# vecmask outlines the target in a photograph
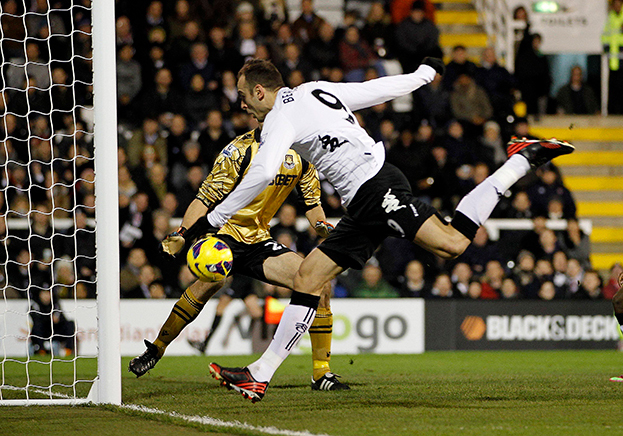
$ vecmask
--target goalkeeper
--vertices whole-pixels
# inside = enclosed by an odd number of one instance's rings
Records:
[[[293,189],[297,187],[306,209],[306,217],[320,237],[327,237],[333,226],[328,223],[320,203],[320,185],[316,169],[292,150],[288,150],[277,174],[271,184],[255,198],[250,204],[235,215],[218,231],[218,237],[228,244],[233,254],[233,265],[232,274],[240,274],[262,281],[292,289],[295,274],[304,259],[271,237],[269,230],[269,222]],[[161,241],[161,249],[166,255],[174,256],[181,252],[187,243],[204,233],[203,229],[208,228],[206,214],[225,198],[240,182],[258,151],[260,134],[258,128],[234,139],[218,156],[212,170],[203,183],[196,197],[185,212],[181,227]],[[209,299],[223,286],[224,282],[204,282],[197,280],[187,289],[176,303],[154,342],[145,341],[147,351],[130,361],[129,370],[139,377],[154,367],[163,355],[168,345],[179,335],[183,328],[195,319]],[[330,285],[323,290],[318,311],[309,331],[312,345],[313,373],[311,386],[313,390],[344,390],[350,387],[340,382],[329,366],[333,319],[329,304],[330,298]]]

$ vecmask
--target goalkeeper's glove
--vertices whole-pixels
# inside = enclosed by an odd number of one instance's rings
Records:
[[[185,236],[188,230],[184,227],[181,226],[175,231],[165,237],[161,242],[159,248],[160,252],[167,257],[173,257],[182,250],[184,246],[186,241]]]
[[[427,65],[431,67],[439,74],[443,76],[445,72],[445,65],[442,59],[431,57],[425,57],[422,62],[422,65]]]
[[[323,238],[327,238],[328,237],[330,232],[334,229],[334,226],[330,223],[322,220],[318,220],[315,225],[314,227],[317,234]]]

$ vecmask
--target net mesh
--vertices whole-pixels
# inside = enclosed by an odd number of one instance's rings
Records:
[[[96,358],[95,253],[94,162],[92,112],[91,2],[87,0],[5,0],[0,5],[1,116],[0,179],[0,297],[0,401],[15,399],[50,399],[85,398],[96,374]]]

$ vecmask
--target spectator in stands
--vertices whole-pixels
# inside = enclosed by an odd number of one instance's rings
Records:
[[[143,239],[145,236],[151,234],[153,230],[153,224],[151,214],[149,207],[149,198],[147,194],[143,192],[139,192],[132,197],[127,207],[120,210],[120,230],[119,239],[121,243],[121,256],[123,259],[131,248],[138,247],[144,248]]]
[[[404,274],[404,280],[399,290],[400,297],[407,298],[419,298],[426,297],[430,291],[430,286],[425,279],[423,264],[417,260],[413,260],[407,264]]]
[[[602,299],[602,280],[597,271],[592,269],[587,269],[584,273],[580,288],[573,296],[573,298],[582,299],[589,299],[593,300]]]
[[[527,104],[527,112],[530,114],[544,114],[546,111],[551,83],[551,79],[549,66],[547,58],[541,53],[540,49],[542,41],[541,35],[529,33],[529,26],[527,26],[516,56],[515,63],[515,76],[518,82],[518,86],[521,92],[522,100]]]
[[[232,133],[223,125],[223,115],[217,110],[212,110],[207,114],[205,128],[201,132],[198,138],[198,143],[200,144],[202,153],[202,159],[205,164],[211,167],[216,157],[222,150],[234,137]]]
[[[452,287],[451,279],[449,274],[445,272],[437,275],[434,282],[430,293],[430,297],[435,299],[440,298],[451,298],[455,297]]]
[[[150,118],[146,118],[143,122],[142,128],[135,131],[128,143],[127,156],[128,164],[134,169],[140,166],[147,168],[148,163],[145,159],[151,154],[149,159],[167,166],[167,160],[168,156],[166,139],[161,136],[158,123],[155,119]]]
[[[186,210],[195,197],[207,173],[204,170],[202,166],[193,166],[188,171],[185,183],[177,194],[179,206],[182,210]]]
[[[497,61],[495,50],[493,47],[488,47],[483,50],[481,62],[481,66],[476,70],[475,77],[477,84],[483,88],[488,94],[496,119],[501,121],[506,119],[508,115],[513,115],[513,98],[512,91],[515,86],[515,81],[513,77],[506,68],[500,65]]]
[[[491,120],[483,123],[483,133],[479,140],[481,146],[480,148],[481,152],[480,155],[482,159],[494,168],[497,168],[507,160],[506,144],[502,139],[500,125],[496,122]]]
[[[120,278],[121,296],[124,298],[130,298],[127,296],[132,294],[134,290],[139,284],[139,276],[141,268],[147,264],[147,258],[145,252],[142,248],[135,248],[130,250],[128,255],[126,264],[120,271]]]
[[[379,58],[392,58],[394,42],[393,28],[391,24],[391,18],[385,10],[384,2],[380,1],[374,1],[371,5],[365,20],[365,24],[362,30],[362,35],[373,49]]]
[[[450,103],[453,116],[462,123],[464,128],[466,137],[474,139],[482,134],[482,127],[486,121],[490,119],[493,115],[493,110],[486,92],[482,88],[477,85],[472,77],[466,74],[460,74],[454,84],[454,88],[450,95]]]
[[[378,71],[383,67],[377,63],[377,58],[367,42],[360,37],[359,29],[355,26],[349,26],[345,31],[343,40],[339,44],[339,56],[341,67],[345,74],[345,81],[350,82],[360,82],[364,80],[365,70],[369,67],[375,66],[380,76],[385,72]]]
[[[63,117],[66,112],[72,112],[74,105],[73,91],[68,81],[68,76],[65,70],[60,67],[52,69],[52,76],[53,86],[51,90],[51,100],[54,110],[51,117],[54,131],[58,131],[69,126],[64,126]]]
[[[22,55],[20,59],[14,59],[11,64],[6,68],[6,84],[11,87],[21,89],[26,89],[24,81],[25,77],[34,77],[39,88],[47,89],[50,85],[50,71],[46,61],[41,55],[39,44],[27,39],[25,55]]]
[[[285,59],[285,52],[288,44],[296,44],[299,48],[305,45],[301,41],[294,37],[289,23],[282,23],[278,28],[276,34],[273,36],[268,38],[267,46],[271,54],[271,59],[276,66],[282,64]]]
[[[579,261],[583,268],[590,268],[590,254],[591,250],[590,245],[590,237],[584,233],[580,227],[577,219],[567,219],[567,229],[560,235],[560,243],[562,250],[566,253],[569,258],[573,258]]]
[[[526,250],[522,250],[519,254],[517,260],[517,265],[514,272],[520,291],[522,298],[531,299],[538,298],[538,294],[540,285],[534,272],[535,264],[535,259],[533,254]]]
[[[246,60],[255,56],[257,50],[257,46],[263,42],[261,37],[257,33],[256,24],[252,21],[244,21],[239,24],[235,46],[239,54],[239,56]]]
[[[619,283],[619,278],[623,272],[623,267],[620,262],[615,262],[610,269],[609,275],[608,279],[603,288],[602,293],[603,297],[608,300],[612,300],[613,297],[620,288]]]
[[[552,259],[554,254],[561,249],[560,245],[556,236],[553,230],[549,229],[544,229],[539,235],[539,249],[536,255],[538,259],[544,258],[548,260]]]
[[[563,251],[558,251],[554,254],[552,262],[553,270],[553,274],[552,281],[555,287],[556,291],[556,295],[563,297],[567,294],[567,275],[568,259],[566,255]]]
[[[220,110],[226,118],[231,118],[234,113],[241,113],[241,108],[238,102],[238,92],[236,84],[236,77],[232,71],[223,71],[221,84],[222,83],[220,91]]]
[[[176,0],[174,8],[174,13],[167,18],[167,23],[169,31],[167,36],[171,40],[177,38],[183,35],[183,30],[186,23],[192,20],[192,15],[189,0]]]
[[[399,293],[383,279],[382,272],[377,262],[374,258],[367,262],[362,271],[362,281],[352,289],[351,297],[360,298],[394,298],[399,297]]]
[[[558,113],[567,114],[595,114],[599,112],[599,105],[594,93],[590,87],[584,82],[582,68],[579,66],[574,66],[571,70],[569,83],[563,86],[558,92],[556,97],[558,106]]]
[[[23,44],[21,41],[25,41],[26,28],[25,30],[23,18],[19,16],[17,4],[16,0],[7,0],[2,2],[3,15],[2,20],[2,27],[3,37],[1,45],[5,61],[14,58],[23,56]]]
[[[397,57],[401,64],[404,73],[409,73],[414,71],[420,64],[423,59],[428,56],[438,57],[442,57],[441,49],[439,47],[439,31],[433,22],[426,18],[425,13],[425,4],[420,0],[415,0],[411,7],[411,14],[397,25],[395,33],[396,49]]]
[[[489,300],[494,299],[499,299],[504,278],[505,278],[505,272],[501,264],[498,260],[491,260],[486,263],[485,271],[481,281],[482,287],[480,298]]]
[[[532,205],[534,215],[542,215],[546,216],[548,212],[548,203],[554,197],[559,198],[563,204],[563,216],[568,219],[576,216],[576,207],[575,202],[571,193],[563,184],[562,179],[557,168],[552,164],[542,166],[536,172],[538,180],[527,189]]]
[[[173,114],[182,112],[184,105],[184,98],[173,86],[173,77],[171,72],[168,68],[164,68],[157,71],[155,77],[153,85],[149,87],[143,95],[141,103],[142,112],[144,116],[164,121],[171,118]]]
[[[184,96],[184,112],[192,126],[198,126],[202,121],[206,119],[206,115],[211,111],[218,111],[219,105],[219,101],[215,94],[206,87],[206,83],[202,75],[196,74],[191,78],[190,89]]]
[[[555,288],[552,282],[550,281],[545,281],[540,285],[539,289],[538,296],[541,300],[550,301],[556,298]]]
[[[142,86],[141,65],[134,59],[135,49],[129,45],[123,45],[118,52],[117,63],[117,89],[119,109],[119,115],[122,120],[130,120],[136,116],[134,112],[133,103],[140,91]]]
[[[482,284],[478,279],[474,278],[469,283],[469,285],[467,295],[468,298],[476,300],[481,298],[480,297],[482,292]]]
[[[468,59],[468,55],[466,47],[462,45],[456,45],[452,51],[452,59],[446,67],[446,71],[443,76],[442,83],[446,89],[451,90],[455,87],[456,82],[461,75],[467,75],[475,79],[477,73],[478,67]]]
[[[574,295],[578,292],[580,288],[580,284],[582,283],[584,274],[584,270],[578,260],[573,258],[569,258],[567,266],[567,292],[565,296],[567,298],[574,298]]]
[[[442,132],[444,127],[447,125],[451,117],[450,92],[442,86],[442,77],[437,75],[434,79],[428,86],[422,87],[415,91],[414,95],[413,112],[414,119],[425,119],[429,121],[437,133]]]
[[[294,43],[290,43],[285,46],[283,59],[282,63],[278,65],[282,75],[284,78],[288,78],[295,71],[300,71],[304,77],[305,81],[309,81],[311,78],[313,66],[309,61],[301,56],[301,51],[298,45]]]
[[[322,80],[327,80],[331,68],[339,67],[339,56],[338,43],[335,38],[335,29],[329,22],[323,21],[318,30],[318,36],[305,45],[305,56],[312,64]]]
[[[502,285],[500,290],[501,298],[505,300],[512,300],[520,298],[520,294],[519,289],[516,282],[512,278],[508,277],[503,279]]]
[[[301,15],[292,23],[292,33],[299,39],[306,43],[314,39],[318,36],[319,30],[322,24],[325,20],[319,16],[314,12],[313,1],[311,0],[301,0]]]
[[[473,273],[470,266],[464,262],[459,262],[453,267],[452,272],[451,278],[453,285],[453,291],[454,295],[458,296],[467,297],[470,283],[473,277]]]
[[[214,65],[217,71],[221,73],[225,71],[238,71],[241,67],[244,61],[227,36],[225,29],[221,27],[215,26],[209,30],[209,62]]]
[[[73,354],[74,350],[74,346],[75,322],[67,320],[61,308],[59,299],[55,297],[53,301],[51,290],[41,289],[31,301],[29,314],[32,320],[32,327],[29,336],[29,354],[52,354],[55,356],[65,356]]]
[[[186,120],[182,114],[176,114],[171,118],[170,125],[166,126],[168,130],[163,134],[167,134],[166,139],[167,137],[168,160],[169,166],[171,166],[182,158],[182,149],[184,144],[190,139],[191,133],[187,125]]]
[[[476,147],[473,141],[465,137],[465,132],[462,124],[456,120],[453,120],[448,123],[445,136],[442,145],[447,150],[449,158],[451,159],[453,164],[458,167],[465,164],[471,164],[475,163]],[[465,194],[474,187],[470,185],[465,187],[464,186]]]
[[[190,61],[190,56],[191,48],[194,44],[199,43],[204,41],[204,36],[202,32],[200,24],[196,20],[191,20],[186,23],[184,27],[183,35],[171,40],[170,45],[165,54],[165,58],[168,64],[175,68],[185,64]]]
[[[217,72],[214,65],[209,62],[209,53],[207,45],[202,42],[198,42],[191,45],[190,58],[189,62],[183,65],[180,70],[180,82],[183,89],[187,91],[191,88],[191,79],[198,74],[203,78],[206,86],[209,91],[213,91],[217,89],[218,85],[217,78]]]

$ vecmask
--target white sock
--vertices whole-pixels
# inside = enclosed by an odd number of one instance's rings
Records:
[[[255,380],[262,382],[269,382],[280,365],[287,357],[303,335],[308,330],[312,323],[316,314],[316,310],[305,306],[289,304],[285,309],[272,341],[268,348],[260,358],[248,366],[248,368]]]
[[[499,197],[530,170],[530,166],[527,158],[519,154],[515,154],[496,171],[466,195],[459,203],[456,210],[461,212],[480,227],[486,221],[499,201]]]

